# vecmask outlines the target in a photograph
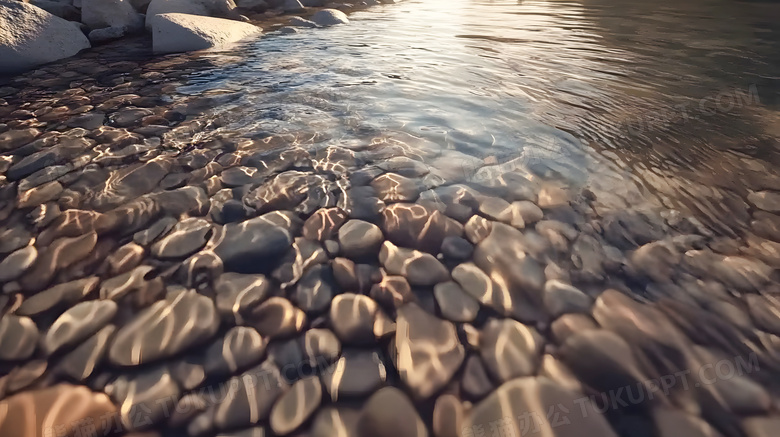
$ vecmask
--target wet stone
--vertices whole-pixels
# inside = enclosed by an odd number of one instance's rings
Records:
[[[771,299],[763,296],[755,295],[747,295],[745,298],[748,306],[748,310],[757,328],[776,335],[780,335],[780,303],[775,299]]]
[[[408,437],[428,437],[428,432],[413,404],[405,394],[396,388],[392,387],[385,387],[376,392],[364,405],[357,423],[358,436],[391,437],[403,436]]]
[[[780,212],[780,193],[769,191],[759,191],[750,193],[747,197],[748,202],[755,207],[761,210],[774,213]]]
[[[554,321],[551,325],[551,331],[553,339],[559,344],[563,344],[572,335],[592,329],[597,329],[598,327],[596,323],[590,316],[582,314],[565,314]]]
[[[140,313],[132,320],[118,331],[109,350],[109,359],[113,364],[121,366],[134,366],[166,358],[209,340],[216,332],[219,326],[219,321],[212,300],[193,291],[181,291],[176,293],[171,293],[163,300],[159,301]]]
[[[83,381],[93,374],[94,370],[101,364],[103,360],[108,347],[108,343],[116,329],[115,325],[107,325],[98,331],[98,332],[66,354],[60,361],[57,366],[57,373],[65,376],[75,381]]]
[[[320,382],[316,376],[312,376],[298,381],[284,394],[278,399],[270,414],[270,425],[272,430],[278,435],[287,435],[301,426],[314,412],[320,404],[322,399],[322,390]]]
[[[88,113],[75,116],[66,121],[65,123],[68,127],[81,128],[92,130],[96,129],[103,125],[105,118],[105,114],[101,113]]]
[[[280,259],[289,249],[293,242],[291,234],[285,229],[269,222],[265,215],[241,223],[225,225],[221,232],[215,232],[217,244],[213,251],[223,260],[226,271],[242,273],[263,273],[270,272]]]
[[[387,173],[378,177],[371,182],[371,186],[376,190],[377,196],[382,201],[387,203],[402,202],[414,202],[419,197],[421,190],[418,182],[395,173]]]
[[[0,360],[14,361],[27,359],[32,355],[36,348],[39,335],[38,329],[33,321],[26,317],[20,317],[12,315],[5,315],[0,318]]]
[[[145,254],[145,249],[137,244],[133,243],[129,243],[120,247],[108,257],[106,261],[109,267],[109,272],[113,275],[117,275],[125,273],[137,267],[142,261]]]
[[[338,239],[342,254],[349,258],[358,258],[372,255],[378,252],[380,246],[384,238],[381,229],[377,226],[371,223],[360,220],[351,220],[342,225],[338,232]]]
[[[477,245],[474,255],[474,263],[490,275],[494,274],[501,277],[511,287],[517,287],[529,292],[541,291],[545,281],[543,267],[528,255],[524,237],[521,232],[509,226],[499,223],[494,223],[488,237]]]
[[[12,253],[0,262],[0,282],[6,282],[14,280],[18,278],[34,264],[38,256],[38,252],[34,246],[27,246]]]
[[[109,323],[118,310],[117,304],[109,299],[82,302],[69,309],[56,320],[46,334],[43,343],[43,350],[48,355],[52,355],[63,348],[72,346],[93,335]]]
[[[74,170],[74,166],[70,164],[64,165],[56,165],[48,166],[29,175],[19,181],[18,190],[24,192],[46,183],[54,181],[59,178],[64,176]]]
[[[235,273],[224,273],[214,282],[214,288],[217,294],[215,300],[217,309],[223,319],[230,320],[237,324],[243,324],[251,310],[259,305],[268,297],[271,287],[270,281],[263,275],[247,275]]]
[[[318,210],[304,222],[303,229],[303,237],[311,240],[320,241],[330,240],[334,238],[342,225],[347,221],[348,217],[346,213],[339,208],[324,208]]]
[[[358,437],[356,427],[359,416],[359,411],[351,408],[327,406],[318,411],[312,423],[310,433],[312,437]]]
[[[753,215],[753,220],[751,223],[751,229],[758,235],[776,242],[780,242],[780,216],[762,211],[756,211]]]
[[[436,400],[433,413],[433,433],[435,437],[457,437],[461,436],[462,424],[464,417],[464,408],[457,396],[450,394],[446,394],[441,396]]]
[[[50,202],[39,206],[32,210],[27,216],[34,227],[37,230],[43,229],[53,222],[61,213],[60,207],[56,203]]]
[[[398,309],[397,326],[395,342],[398,355],[396,365],[402,380],[411,390],[415,398],[422,399],[428,398],[438,391],[448,383],[463,362],[465,351],[459,341],[455,327],[452,323],[434,317],[412,302]]]
[[[462,234],[462,225],[438,211],[418,204],[399,203],[390,205],[382,211],[382,227],[389,240],[399,246],[417,249],[436,254],[442,246],[442,241],[449,236],[458,236]]]
[[[190,174],[186,173],[172,173],[165,176],[160,182],[160,187],[164,190],[169,190],[184,187],[190,178]]]
[[[155,114],[150,109],[130,107],[121,109],[109,117],[110,121],[116,126],[121,127],[128,127],[136,124],[144,117]]]
[[[557,437],[594,436],[613,437],[617,436],[606,420],[596,409],[582,394],[568,390],[544,378],[527,377],[514,379],[502,385],[493,393],[475,406],[464,422],[464,429],[472,429],[476,426],[484,426],[491,423],[500,423],[509,432],[520,436],[526,428],[523,419],[526,412],[545,411],[551,404],[565,411],[582,411],[582,414],[573,415],[568,422],[563,422],[556,426],[551,425],[552,418],[541,413],[537,419],[539,428],[550,430],[549,435]]]
[[[169,410],[180,397],[180,390],[169,370],[165,367],[158,367],[153,369],[142,372],[121,376],[106,386],[105,391],[119,406],[121,422],[125,430],[142,430],[164,421]]]
[[[158,239],[162,235],[167,234],[178,222],[174,217],[165,217],[152,224],[148,229],[134,233],[133,240],[134,242],[142,246],[148,246]]]
[[[11,130],[1,133],[0,134],[0,146],[3,151],[10,151],[22,146],[32,141],[42,133],[38,129],[32,128],[25,128],[27,129]]]
[[[474,400],[481,399],[491,392],[494,388],[493,384],[488,376],[484,365],[478,356],[473,355],[467,358],[462,377],[461,384],[462,389],[467,396]]]
[[[176,224],[170,233],[152,246],[151,251],[155,257],[164,259],[177,258],[182,258],[191,255],[201,249],[206,243],[211,230],[211,224],[205,220],[198,218],[188,218]]]
[[[205,373],[210,377],[224,377],[245,369],[259,362],[265,353],[266,343],[257,331],[251,328],[239,326],[228,330],[224,337],[217,340],[207,347],[204,354],[195,354],[199,359]]]
[[[0,420],[0,434],[4,436],[20,436],[41,437],[50,435],[52,429],[62,430],[70,436],[79,431],[79,423],[94,423],[96,433],[101,434],[110,432],[110,426],[117,409],[105,394],[92,392],[87,387],[60,384],[48,388],[24,392],[7,398],[0,402],[0,411],[4,412],[5,420]]]
[[[255,174],[257,173],[257,169],[239,166],[229,168],[223,171],[220,177],[222,184],[227,187],[238,187],[256,182]]]
[[[100,282],[98,277],[89,277],[56,285],[50,288],[40,292],[24,300],[16,312],[17,315],[34,317],[57,308],[67,307],[81,300],[94,291]]]
[[[489,219],[495,221],[503,222],[508,224],[511,223],[513,216],[511,206],[511,204],[505,200],[495,197],[486,197],[480,202],[479,211]]]
[[[403,305],[403,304],[416,301],[416,299],[407,280],[402,276],[384,276],[380,282],[372,286],[369,293],[370,297],[389,311],[393,311]]]
[[[218,430],[225,430],[246,428],[257,424],[267,419],[276,400],[290,388],[278,369],[271,361],[265,361],[260,365],[236,377],[230,379],[227,383],[230,387],[238,387],[233,391],[234,395],[226,397],[224,401],[216,404],[206,414],[213,418],[213,425]]]
[[[89,255],[94,248],[97,242],[97,235],[94,231],[75,238],[62,238],[55,241],[39,254],[38,260],[34,265],[21,279],[22,286],[27,290],[37,291],[42,289],[49,284],[58,271],[66,269]]]
[[[675,271],[681,260],[681,254],[672,246],[664,242],[653,242],[642,246],[632,253],[630,257],[632,267],[643,276],[649,278],[655,282],[666,283],[670,282]]]
[[[514,222],[519,217],[524,225],[527,226],[531,225],[543,219],[544,215],[542,209],[532,202],[528,201],[518,201],[511,204],[513,218]]]
[[[47,167],[62,163],[66,159],[54,148],[50,148],[33,154],[24,158],[15,164],[11,166],[5,174],[8,179],[13,181],[17,181]]]
[[[348,213],[351,219],[364,220],[376,220],[385,206],[384,202],[376,197],[376,193],[372,187],[368,186],[358,186],[348,189],[346,193],[339,198],[338,206]]]
[[[635,387],[638,382],[646,379],[639,370],[638,365],[629,345],[615,333],[602,329],[592,329],[574,334],[567,338],[560,350],[560,358],[583,383],[597,390],[607,391],[621,387]]]
[[[334,332],[345,345],[369,345],[376,342],[373,332],[373,328],[377,307],[376,302],[367,296],[348,293],[336,295],[331,304],[330,313],[330,319]]]
[[[385,383],[387,376],[385,366],[377,352],[368,350],[346,349],[336,363],[322,372],[321,377],[323,383],[332,400],[337,401],[346,399],[364,397],[374,392]]]
[[[492,222],[482,217],[475,215],[470,218],[466,223],[464,227],[464,232],[467,239],[473,244],[478,244],[490,234],[492,230]]]
[[[390,274],[404,276],[412,286],[431,286],[449,280],[449,271],[434,257],[431,254],[415,250],[398,247],[386,240],[380,252],[379,257],[380,263]]]
[[[753,417],[745,419],[742,423],[742,427],[749,437],[769,437],[775,435],[780,424],[780,417],[776,416],[771,416],[769,417]]]
[[[249,321],[245,324],[253,326],[264,338],[270,339],[290,337],[300,332],[303,328],[306,322],[306,317],[304,312],[294,306],[286,299],[279,297],[272,297],[252,310],[248,317]]]
[[[202,366],[184,361],[178,361],[168,365],[172,376],[176,384],[184,391],[192,390],[201,385],[205,380],[206,376]]]
[[[556,318],[564,314],[573,313],[587,313],[592,304],[592,299],[577,288],[557,280],[550,280],[545,283],[544,292],[544,302],[548,313],[552,318]]]
[[[307,313],[314,314],[323,312],[328,309],[336,289],[332,269],[326,265],[316,265],[307,271],[300,280],[297,285],[295,291],[295,301],[300,308]]]
[[[444,318],[453,322],[471,322],[476,318],[480,305],[476,299],[464,291],[456,282],[450,281],[437,284],[434,288],[434,295],[441,313]]]
[[[330,363],[336,360],[341,353],[341,343],[332,331],[325,329],[309,329],[305,334],[303,338],[303,353],[311,366],[318,366],[323,363]]]
[[[320,243],[300,237],[295,239],[292,248],[284,257],[281,261],[281,265],[272,273],[272,277],[281,283],[281,287],[285,289],[291,286],[300,280],[305,276],[309,276],[309,271],[315,269],[319,271],[316,276],[321,274],[321,265],[328,261],[328,257],[325,252]],[[309,286],[312,280],[317,278],[308,277]],[[330,273],[326,272],[323,277],[329,277]]]
[[[145,265],[141,265],[132,270],[103,281],[100,287],[100,297],[103,299],[109,299],[117,301],[128,295],[135,294],[146,287],[149,283],[146,278],[154,269],[152,266]]]
[[[445,259],[456,261],[465,261],[469,259],[473,253],[474,247],[470,242],[461,237],[453,236],[449,236],[444,238],[441,245],[440,252],[444,255]]]
[[[271,342],[268,346],[268,359],[273,362],[280,368],[282,375],[290,384],[304,376],[304,357],[299,338],[292,338]]]
[[[19,193],[18,197],[17,206],[19,208],[33,208],[45,203],[56,200],[63,191],[62,185],[58,181],[53,181]]]
[[[30,234],[22,228],[11,228],[0,231],[0,254],[7,254],[29,245],[32,239]]]
[[[47,367],[47,360],[33,360],[27,362],[23,365],[12,370],[8,376],[8,382],[5,388],[7,394],[15,393],[27,388],[41,379],[41,377],[46,373]]]
[[[480,354],[488,370],[497,381],[505,382],[516,377],[534,375],[539,365],[544,345],[544,339],[533,329],[511,319],[492,319],[482,328]]]

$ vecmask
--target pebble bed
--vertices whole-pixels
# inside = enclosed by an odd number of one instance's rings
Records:
[[[177,80],[209,60],[193,55],[118,60],[100,49],[78,58],[37,70],[0,87],[0,375],[0,435],[7,436],[287,436],[549,436],[770,437],[780,429],[778,406],[780,359],[780,295],[775,268],[780,264],[780,194],[767,191],[749,195],[751,241],[716,235],[694,218],[676,211],[603,210],[592,207],[597,197],[589,190],[571,190],[486,163],[479,183],[449,183],[445,173],[449,155],[439,147],[410,147],[390,140],[320,147],[294,143],[285,134],[250,138],[218,131],[221,122],[207,111],[236,97],[229,92],[193,97],[175,95]]]

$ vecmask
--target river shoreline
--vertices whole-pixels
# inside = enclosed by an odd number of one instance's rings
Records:
[[[269,110],[252,100],[245,80],[268,80],[251,90],[259,95],[290,86],[289,78],[250,68],[245,79],[228,67],[247,62],[244,48],[155,56],[144,37],[118,41],[7,80],[0,93],[0,434],[26,437],[106,435],[156,436],[458,436],[543,434],[553,436],[770,437],[780,425],[778,373],[780,369],[780,196],[776,175],[767,174],[755,190],[732,193],[745,205],[736,227],[712,228],[689,212],[638,202],[617,208],[588,186],[531,172],[523,156],[508,159],[492,150],[472,156],[443,141],[357,125],[354,136],[329,135],[315,123],[307,130],[279,129],[274,122],[293,118],[279,108],[301,102],[287,97]],[[305,110],[324,117],[326,88]],[[308,59],[285,59],[278,69],[292,68]],[[364,75],[352,82],[371,82],[376,76]]]

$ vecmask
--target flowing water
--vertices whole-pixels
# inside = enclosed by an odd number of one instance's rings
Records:
[[[0,434],[27,436],[24,426],[77,426],[89,404],[120,431],[154,428],[166,436],[326,435],[331,436],[520,435],[522,413],[541,413],[545,435],[644,436],[710,435],[765,437],[777,433],[780,398],[780,108],[780,4],[723,0],[593,0],[575,1],[407,0],[355,10],[348,25],[283,33],[267,22],[264,36],[219,50],[162,56],[152,55],[147,37],[120,40],[0,82]],[[620,406],[609,403],[627,387],[657,391],[659,382],[676,384]],[[554,425],[547,407],[567,405],[572,427]],[[706,377],[726,364],[740,372]]]
[[[301,143],[358,143],[378,137],[417,138],[469,156],[449,158],[448,180],[470,179],[488,158],[529,172],[538,177],[564,180],[567,184],[590,188],[611,209],[646,203],[690,211],[709,220],[712,226],[739,229],[744,225],[746,191],[777,187],[777,155],[780,59],[779,55],[778,5],[724,1],[665,2],[465,1],[425,0],[374,8],[353,15],[353,25],[284,36],[269,36],[229,54],[241,58],[225,67],[194,73],[180,90],[188,94],[226,88],[246,94],[228,107],[215,109],[228,120],[223,128],[252,135],[262,131],[293,133]]]

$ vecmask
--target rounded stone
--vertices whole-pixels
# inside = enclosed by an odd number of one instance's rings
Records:
[[[119,306],[112,300],[97,300],[79,303],[64,313],[52,324],[43,341],[43,349],[49,356],[64,347],[73,345],[91,336],[107,325],[117,312]]]
[[[19,317],[9,314],[0,317],[0,360],[11,361],[25,360],[31,357],[35,349],[38,342],[38,328],[30,318],[26,317]]]
[[[358,258],[371,255],[377,253],[384,238],[381,229],[377,226],[371,223],[360,220],[349,220],[338,230],[338,241],[343,255],[349,258]]]
[[[113,364],[121,366],[134,366],[170,357],[193,346],[207,342],[218,331],[219,319],[212,300],[195,292],[195,290],[171,293],[163,300],[159,301],[140,313],[118,331],[109,349],[109,359]]]
[[[502,382],[521,376],[527,376],[535,374],[541,360],[541,355],[544,345],[544,339],[533,329],[511,319],[492,319],[486,323],[482,331],[480,353],[487,368],[495,379]]]
[[[375,343],[376,340],[373,332],[373,328],[377,307],[376,302],[367,296],[348,293],[336,296],[332,301],[330,311],[330,319],[334,332],[344,344],[351,345],[369,345]]]
[[[321,403],[322,395],[322,388],[319,380],[316,376],[312,376],[298,381],[290,388],[290,390],[281,396],[271,410],[270,419],[270,425],[272,430],[278,435],[287,435],[301,426],[314,412]]]
[[[385,387],[376,392],[365,404],[360,414],[357,425],[358,435],[362,436],[383,437],[428,437],[428,432],[413,404],[405,394],[396,388],[392,387]]]
[[[15,251],[6,257],[0,264],[0,282],[6,282],[14,280],[18,278],[34,264],[38,255],[37,249],[31,245]]]

